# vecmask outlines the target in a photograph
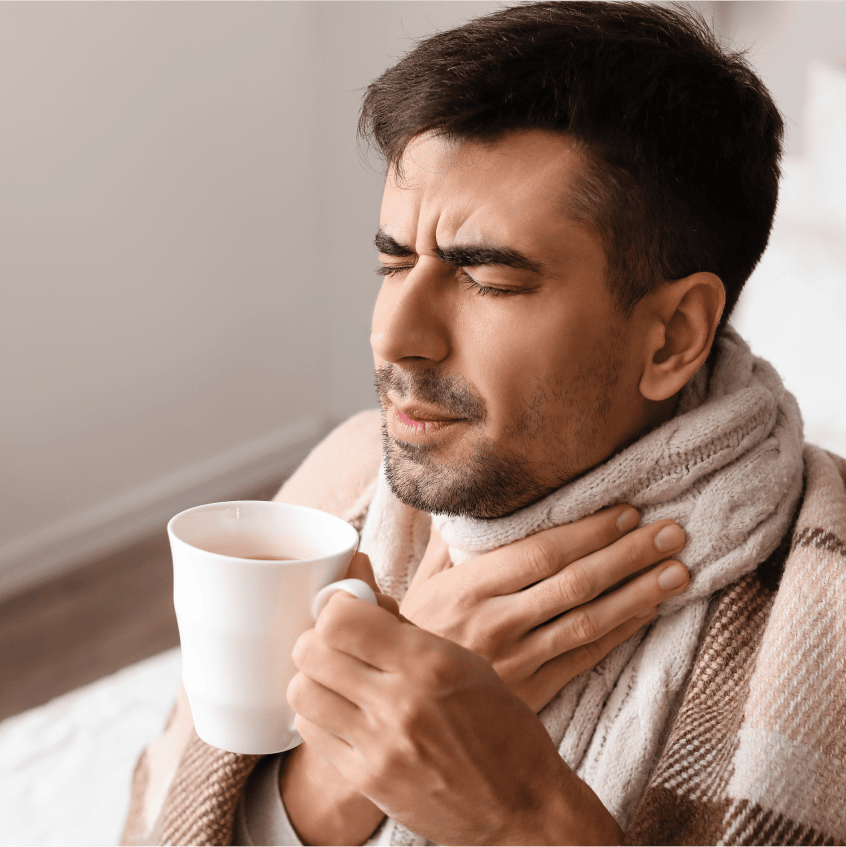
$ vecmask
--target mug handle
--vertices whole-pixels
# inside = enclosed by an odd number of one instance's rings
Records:
[[[361,600],[378,605],[375,594],[367,583],[358,579],[351,578],[334,582],[320,590],[315,596],[312,602],[312,617],[316,620],[324,607],[332,595],[339,591],[346,591]]]

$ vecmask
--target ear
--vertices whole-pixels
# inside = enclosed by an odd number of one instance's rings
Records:
[[[660,402],[675,395],[707,359],[725,304],[725,289],[720,279],[712,273],[700,272],[668,284],[642,301],[647,311],[646,320],[648,321],[646,359],[639,389],[645,399]]]

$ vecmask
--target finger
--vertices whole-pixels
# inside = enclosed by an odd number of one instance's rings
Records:
[[[608,508],[573,523],[544,530],[469,561],[461,566],[472,573],[472,577],[487,596],[515,593],[557,573],[570,564],[617,541],[637,526],[640,519],[639,513],[632,507],[624,504]]]
[[[401,617],[398,602],[391,596],[378,592],[375,594],[378,606],[398,617]]]
[[[327,730],[319,724],[298,713],[295,717],[294,725],[297,731],[306,743],[314,749],[320,756],[340,770],[339,764],[355,757],[354,747],[344,739]]]
[[[379,592],[379,588],[376,582],[371,563],[368,556],[360,552],[356,552],[353,556],[347,568],[345,578],[354,578],[362,580],[372,588],[374,593]]]
[[[633,617],[647,612],[665,600],[682,592],[687,586],[689,576],[686,568],[679,561],[669,561],[639,576],[612,592],[571,610],[528,633],[525,640],[529,655],[533,655],[539,666],[545,661],[563,653],[593,642]],[[662,586],[661,578],[675,571],[681,576],[681,581],[674,582],[672,588]]]
[[[427,580],[435,574],[448,569],[453,566],[449,555],[448,546],[436,529],[432,526],[426,550],[412,580],[412,586]]]
[[[306,743],[310,746],[325,760],[335,767],[349,783],[365,794],[373,781],[373,768],[355,745],[327,730],[318,724],[310,721],[302,715],[296,715],[295,727]]]
[[[315,628],[302,635],[297,641],[292,652],[292,658],[300,672],[297,677],[307,678],[327,691],[344,698],[352,704],[359,708],[363,706],[369,692],[376,688],[380,680],[381,672],[359,658],[329,646]],[[305,686],[305,679],[300,679],[297,686]],[[299,711],[294,703],[290,705]]]
[[[520,609],[516,613],[526,621],[526,631],[556,617],[564,612],[585,604],[683,548],[686,540],[684,531],[672,521],[666,520],[637,529],[607,547],[571,563],[550,577],[537,583],[514,597]],[[641,607],[640,611],[655,605],[668,596],[665,592],[661,599],[655,598]]]
[[[340,590],[330,598],[323,610],[314,628],[318,640],[335,650],[381,671],[393,671],[403,664],[397,647],[402,638],[402,629],[411,624],[401,622],[386,598],[377,606],[363,602]]]
[[[362,712],[359,706],[334,690],[328,688],[301,671],[293,677],[287,688],[286,697],[292,709],[299,715],[346,741],[345,732],[362,719]]]
[[[362,580],[373,589],[378,605],[398,616],[399,612],[399,606],[396,600],[388,595],[381,593],[377,584],[370,560],[366,554],[359,552],[353,556],[344,578],[356,578]]]
[[[565,684],[584,671],[594,667],[615,648],[655,618],[656,610],[652,609],[646,616],[632,618],[616,627],[595,641],[581,646],[546,662],[534,673],[531,690],[527,695],[526,703],[536,712],[543,708]]]

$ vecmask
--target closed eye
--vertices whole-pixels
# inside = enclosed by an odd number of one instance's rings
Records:
[[[500,296],[518,293],[514,290],[496,287],[482,285],[472,278],[464,271],[459,269],[458,272],[459,279],[473,291],[480,296]],[[407,266],[381,266],[376,271],[377,275],[388,277],[413,269],[413,265]]]
[[[461,270],[459,274],[460,279],[472,290],[481,296],[500,296],[514,294],[519,292],[509,289],[482,285],[471,277],[465,271]]]
[[[413,266],[382,266],[377,269],[376,274],[383,276],[391,276],[408,270],[412,270]]]

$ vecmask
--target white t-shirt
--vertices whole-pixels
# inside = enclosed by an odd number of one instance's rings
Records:
[[[288,818],[281,796],[279,785],[279,770],[283,754],[264,757],[250,775],[235,812],[232,844],[244,847],[254,847],[254,845],[298,845],[302,844]]]

